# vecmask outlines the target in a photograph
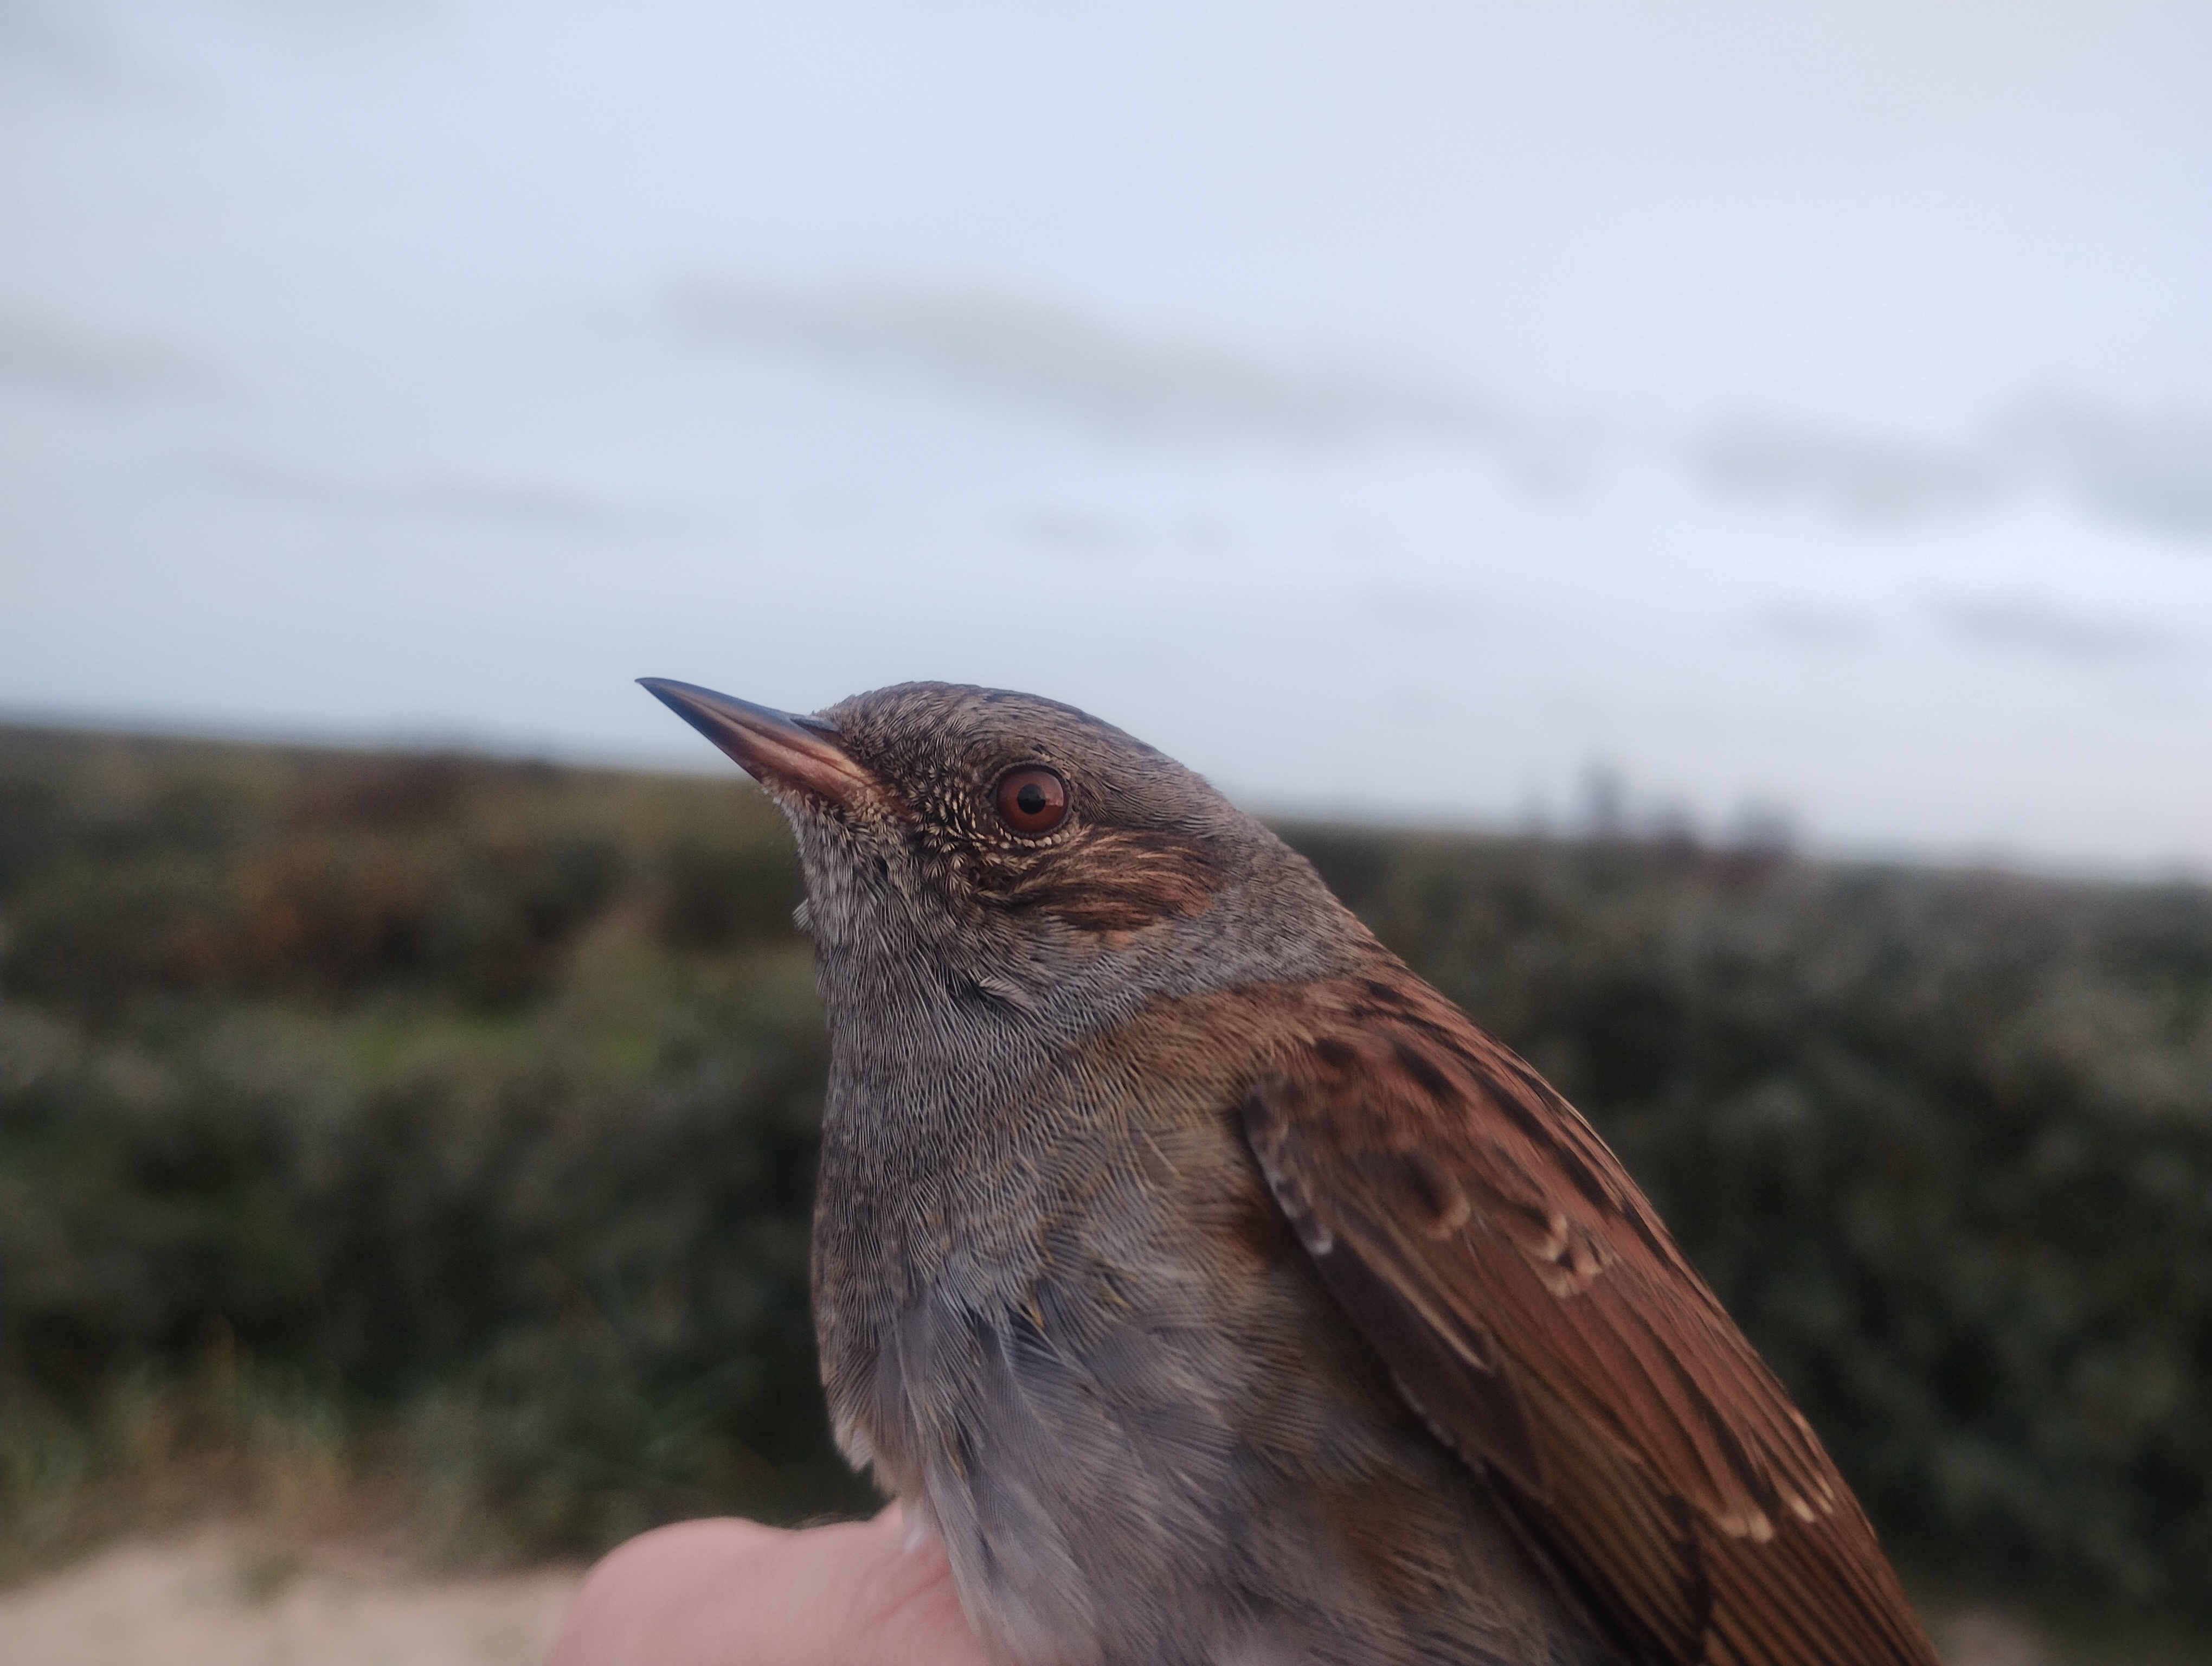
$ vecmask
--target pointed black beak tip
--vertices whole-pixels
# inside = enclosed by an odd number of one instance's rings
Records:
[[[836,730],[829,724],[747,702],[697,685],[670,678],[641,677],[636,682],[754,776],[772,789],[805,791],[817,798],[848,805],[875,785],[872,776],[836,744]]]
[[[642,677],[635,679],[637,684],[672,709],[683,710],[684,703],[683,696],[687,694],[697,696],[712,696],[713,691],[699,686],[669,678],[654,677]]]
[[[717,721],[717,712],[741,703],[707,688],[671,678],[646,677],[635,681],[693,728],[721,746],[727,733],[727,721]]]

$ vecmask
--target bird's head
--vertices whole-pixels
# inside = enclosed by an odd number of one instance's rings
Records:
[[[1117,728],[1065,704],[1024,694],[956,684],[912,682],[854,696],[812,716],[793,715],[682,683],[644,678],[644,685],[752,775],[786,812],[796,832],[808,893],[804,922],[817,941],[833,1017],[848,999],[877,1004],[905,993],[935,994],[1085,1029],[1152,998],[1333,970],[1358,931],[1306,863],[1196,774]]]

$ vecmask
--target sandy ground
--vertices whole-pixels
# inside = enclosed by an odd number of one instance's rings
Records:
[[[538,1666],[544,1659],[581,1571],[570,1568],[445,1581],[409,1578],[334,1553],[289,1555],[238,1530],[208,1526],[180,1537],[124,1544],[36,1582],[0,1592],[0,1666]],[[2051,1666],[2032,1632],[2008,1616],[1971,1610],[1945,1617],[1937,1629],[1953,1666]]]
[[[0,1592],[0,1666],[536,1666],[544,1659],[581,1571],[568,1569],[442,1581],[410,1578],[319,1555],[309,1561],[285,1555],[219,1529],[204,1529],[185,1537],[119,1546],[44,1579]]]

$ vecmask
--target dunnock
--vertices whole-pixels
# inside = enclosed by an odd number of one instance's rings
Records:
[[[1322,1663],[1736,1663],[1742,1666],[1932,1666],[1936,1658],[1855,1499],[1811,1431],[1595,1132],[1545,1081],[1383,949],[1291,850],[1188,770],[1109,725],[1042,698],[957,685],[906,684],[795,717],[677,682],[644,684],[759,780],[795,828],[833,1044],[815,1226],[814,1304],[824,1381],[840,1444],[940,1534],[969,1619],[993,1653],[1027,1666],[1318,1666]]]

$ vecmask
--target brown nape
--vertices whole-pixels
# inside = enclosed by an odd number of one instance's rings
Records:
[[[1012,911],[1049,915],[1080,929],[1100,932],[1137,930],[1164,920],[1201,913],[1210,906],[1223,875],[1203,841],[1176,833],[1095,826],[1086,827],[1065,844],[1039,848],[986,849],[971,857],[970,878],[980,897]]]

